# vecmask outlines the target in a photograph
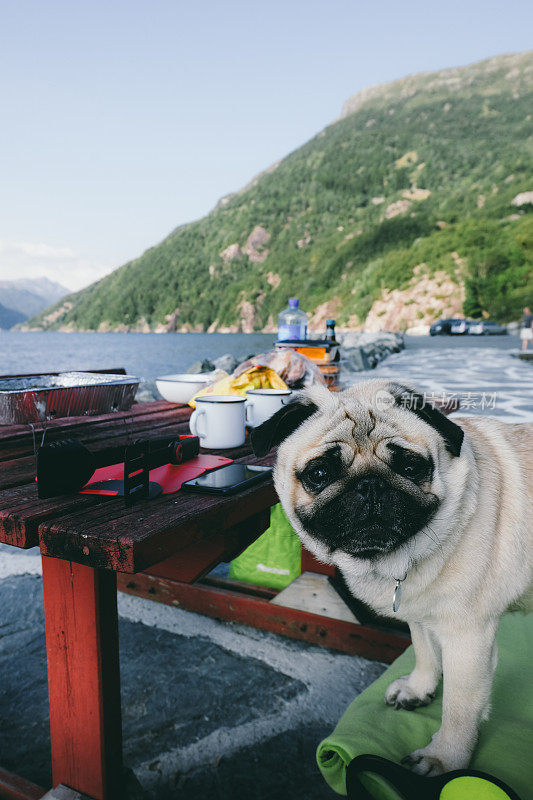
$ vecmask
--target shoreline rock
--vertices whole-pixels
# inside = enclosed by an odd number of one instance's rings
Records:
[[[344,385],[350,373],[373,370],[378,363],[393,353],[400,352],[405,346],[404,335],[400,333],[383,331],[374,333],[366,331],[358,332],[339,333],[337,337],[341,345],[341,381]]]
[[[355,373],[370,371],[376,367],[380,362],[393,353],[400,352],[405,346],[403,334],[392,332],[379,332],[375,333],[366,331],[358,332],[341,332],[336,336],[341,345],[341,385],[344,389],[351,384],[351,376]],[[217,358],[198,360],[189,367],[187,372],[191,374],[210,372],[219,369],[231,374],[239,364],[248,359],[253,357],[253,354],[245,357],[227,353]],[[145,380],[140,384],[136,397],[137,402],[144,402],[161,399],[154,380]]]

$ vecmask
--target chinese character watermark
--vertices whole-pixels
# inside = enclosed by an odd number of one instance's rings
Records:
[[[377,390],[375,397],[376,406],[380,410],[385,410],[394,405],[413,411],[421,410],[428,406],[438,408],[442,410],[452,410],[459,409],[463,411],[484,411],[496,409],[498,404],[498,392],[481,392],[465,391],[449,392],[445,391],[441,392],[436,391],[419,393],[407,390],[396,396],[385,390]]]

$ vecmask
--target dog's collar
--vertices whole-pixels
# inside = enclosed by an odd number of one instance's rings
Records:
[[[395,588],[394,590],[392,608],[395,613],[399,610],[402,594],[402,588],[401,583],[406,580],[407,574],[407,570],[403,578],[393,578],[396,582]]]

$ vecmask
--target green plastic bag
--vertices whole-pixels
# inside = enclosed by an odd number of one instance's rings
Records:
[[[271,508],[271,523],[268,529],[240,555],[231,562],[229,575],[231,579],[253,584],[282,590],[301,573],[301,544],[282,508],[281,503]]]

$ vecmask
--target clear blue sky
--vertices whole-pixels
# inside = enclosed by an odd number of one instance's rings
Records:
[[[255,174],[308,139],[337,116],[345,99],[361,88],[416,72],[465,64],[500,53],[526,50],[532,46],[533,14],[530,0],[440,2],[344,0],[246,0],[1,0],[0,37],[1,120],[0,125],[0,279],[45,273],[77,288],[135,256],[164,237],[174,226],[206,214],[221,196],[244,185]]]

